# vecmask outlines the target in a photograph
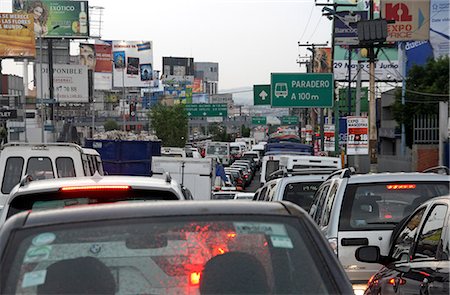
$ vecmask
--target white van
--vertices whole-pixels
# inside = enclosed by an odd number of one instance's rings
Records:
[[[76,144],[70,143],[51,143],[43,144],[21,143],[10,143],[2,146],[0,150],[0,177],[1,181],[0,198],[0,205],[4,204],[12,188],[19,183],[24,176],[29,175],[33,180],[72,177],[85,176],[93,176],[97,171],[100,175],[104,174],[102,162],[99,154],[96,150],[92,149],[83,148]]]
[[[247,150],[252,150],[252,147],[256,144],[256,140],[253,138],[247,137],[243,137],[241,138],[237,138],[236,137],[235,142],[245,142],[247,146]]]
[[[161,156],[168,157],[172,157],[185,158],[187,157],[186,152],[184,148],[170,147],[161,147]]]
[[[226,142],[209,142],[211,143],[207,143],[205,151],[205,157],[212,158],[217,158],[220,162],[222,164],[227,166],[231,164],[232,160],[231,156],[230,143]]]

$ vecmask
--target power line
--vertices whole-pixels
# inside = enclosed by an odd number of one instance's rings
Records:
[[[301,42],[308,28],[312,15],[313,10],[314,10],[315,5],[313,2],[312,5],[308,20],[304,30],[301,36],[300,40]]]
[[[316,32],[318,28],[320,23],[321,23],[322,17],[320,17],[318,22],[317,23],[315,28],[313,32],[309,38],[309,40],[312,39],[312,38]]]

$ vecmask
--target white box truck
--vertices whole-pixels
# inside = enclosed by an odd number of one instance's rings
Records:
[[[171,177],[188,189],[192,194],[194,200],[210,200],[214,184],[216,171],[215,170],[215,163],[213,158],[183,158],[165,157],[152,157],[152,171],[154,177],[165,177],[166,172],[170,173]]]

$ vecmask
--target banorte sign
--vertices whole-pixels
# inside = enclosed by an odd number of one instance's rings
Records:
[[[393,23],[388,23],[388,28],[387,26],[388,34],[387,41],[408,41],[429,40],[430,23],[429,21],[430,17],[430,0],[413,0],[403,1],[383,0],[381,6],[382,17],[389,21],[393,21]]]

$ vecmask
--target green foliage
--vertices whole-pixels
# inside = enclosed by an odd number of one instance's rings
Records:
[[[184,105],[180,104],[172,106],[168,106],[159,104],[152,108],[149,114],[151,125],[157,136],[162,142],[163,146],[172,147],[184,147],[187,141],[188,127],[188,117]]]
[[[251,129],[246,127],[247,126],[243,125],[241,127],[241,137],[250,137]]]
[[[448,101],[449,96],[439,96],[427,95],[424,93],[435,94],[449,94],[449,56],[435,60],[431,59],[423,66],[413,66],[409,72],[406,83],[405,106],[401,102],[401,89],[397,90],[395,101],[392,108],[394,119],[400,124],[405,124],[406,142],[410,148],[413,142],[413,131],[414,117],[417,115],[438,114],[439,106],[439,101]]]
[[[212,140],[215,141],[227,142],[231,141],[231,135],[227,133],[226,127],[218,124],[219,123],[214,123],[209,126],[209,131],[212,136]]]
[[[105,131],[119,130],[119,126],[117,122],[115,120],[109,119],[104,123],[104,127]]]

